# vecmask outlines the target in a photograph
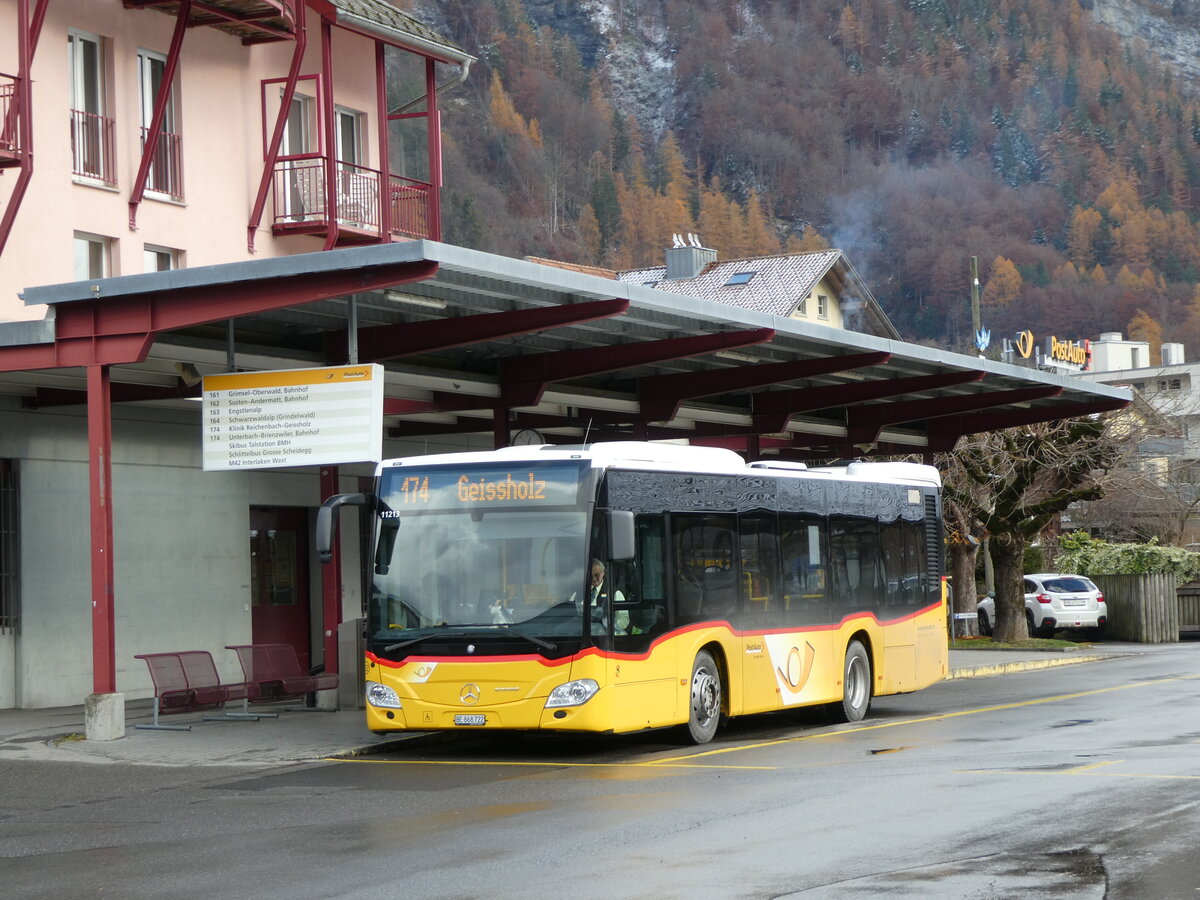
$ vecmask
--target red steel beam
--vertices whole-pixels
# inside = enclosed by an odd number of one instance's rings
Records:
[[[995,392],[985,392],[949,398],[935,398],[868,405],[852,408],[847,411],[848,436],[852,444],[874,442],[885,425],[920,421],[987,409],[996,409],[1004,406],[1057,396],[1064,390],[1054,385],[1030,388]],[[996,417],[998,413],[987,413],[989,419]]]
[[[116,689],[113,536],[111,447],[112,445],[109,367],[101,365],[88,365],[87,378],[90,516],[90,545],[93,693],[114,693]]]
[[[235,282],[219,288],[208,286],[178,289],[165,293],[120,296],[101,300],[61,303],[56,306],[56,339],[53,343],[0,347],[0,372],[31,370],[95,364],[128,364],[142,361],[158,333],[401,284],[430,278],[438,271],[437,263],[423,260],[368,269],[301,274],[264,281]]]
[[[323,250],[331,250],[337,245],[340,231],[338,218],[339,196],[337,172],[333,78],[332,45],[332,22],[323,14],[320,21],[321,44],[320,114],[323,133],[328,136],[322,163],[324,174],[324,211],[327,229]]]
[[[942,417],[929,422],[931,441],[936,435],[940,440],[953,442],[962,436],[978,433],[1110,412],[1125,408],[1129,402],[1117,399],[1107,399],[1087,402],[1073,403],[1050,407],[1039,407]]]
[[[332,550],[330,564],[322,566],[322,640],[325,672],[339,672],[338,627],[342,620],[342,578],[340,544],[335,540]],[[322,502],[340,491],[339,467],[328,465],[319,468],[319,491]]]
[[[270,188],[292,101],[294,96],[307,41],[307,34],[303,7],[297,16],[294,50],[275,125],[267,150],[263,169],[247,229],[248,251],[253,253],[255,249],[255,235],[264,211],[267,193]],[[265,118],[266,110],[264,105],[263,113]]]
[[[639,381],[638,390],[643,420],[668,422],[675,417],[684,400],[734,392],[886,363],[892,356],[886,351],[795,361],[647,377]]]
[[[136,220],[138,207],[142,199],[152,160],[156,153],[167,106],[173,93],[173,89],[183,41],[191,11],[192,0],[179,0],[175,26],[164,69],[159,96],[155,98],[155,105],[129,201],[129,227],[132,232],[137,229]]]
[[[375,362],[492,340],[528,334],[553,328],[583,323],[622,314],[628,310],[629,300],[606,300],[540,308],[381,326],[358,331],[359,359],[361,363]],[[343,360],[347,354],[348,338],[344,331],[327,336],[325,346],[326,359],[331,362]]]
[[[890,397],[981,381],[985,374],[980,371],[963,371],[933,375],[888,379],[809,389],[800,389],[762,393],[754,396],[755,425],[763,434],[786,431],[791,416],[804,412],[829,409]]]
[[[772,328],[743,331],[662,340],[506,358],[500,364],[502,405],[509,408],[537,405],[548,384],[650,364],[712,353],[719,350],[745,347],[770,341],[775,333]]]
[[[200,384],[191,387],[181,384],[174,387],[121,383],[112,383],[110,387],[111,402],[115,403],[194,398],[200,398],[202,393]],[[83,405],[87,403],[87,392],[67,389],[38,387],[33,396],[23,399],[24,408],[38,409],[54,407]]]
[[[28,0],[18,0],[18,71],[15,101],[17,108],[17,137],[20,166],[17,178],[0,219],[0,255],[2,255],[33,173],[32,84],[31,66],[46,15],[48,0],[39,0],[30,21]]]

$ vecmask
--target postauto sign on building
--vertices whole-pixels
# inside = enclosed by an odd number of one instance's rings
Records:
[[[1090,369],[1092,356],[1091,341],[1086,339],[1079,340],[1061,339],[1053,335],[1046,337],[1043,347],[1039,350],[1036,346],[1035,337],[1031,331],[1026,330],[1017,334],[1012,346],[1017,356],[1024,360],[1030,360],[1033,365],[1042,366],[1052,366],[1058,369],[1074,371],[1085,371]]]

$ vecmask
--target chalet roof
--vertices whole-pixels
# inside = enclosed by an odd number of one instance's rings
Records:
[[[461,48],[385,0],[328,0],[329,4],[338,10],[337,20],[339,24],[370,32],[388,41],[450,62],[463,63],[474,59]]]
[[[849,318],[860,312],[862,319],[854,329],[894,339],[900,337],[842,251],[833,249],[814,253],[788,254],[726,260],[710,263],[694,278],[666,279],[666,266],[660,266],[618,272],[617,277],[621,282],[652,286],[658,290],[689,296],[776,316],[789,317],[822,279],[831,278],[839,291],[844,317]],[[751,272],[753,277],[743,283],[729,284],[731,276]]]
[[[461,65],[473,62],[474,57],[386,0],[324,0],[325,5],[335,10],[335,21],[342,27],[368,34],[389,43],[440,60]],[[193,7],[189,19],[189,26],[212,26],[240,38],[247,43],[294,38],[297,28],[290,8],[276,0],[211,0]],[[180,8],[179,0],[127,0],[127,5],[153,9],[175,16]]]

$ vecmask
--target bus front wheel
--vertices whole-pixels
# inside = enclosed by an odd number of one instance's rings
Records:
[[[871,699],[871,667],[867,652],[859,641],[851,641],[847,648],[844,666],[843,689],[843,697],[841,702],[832,704],[833,710],[839,719],[846,722],[854,722],[861,721],[867,713]]]
[[[701,649],[694,662],[690,685],[688,732],[690,739],[697,744],[709,742],[715,736],[720,720],[722,701],[722,685],[719,670],[711,654]]]

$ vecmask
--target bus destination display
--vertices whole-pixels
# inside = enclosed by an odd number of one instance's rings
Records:
[[[576,464],[535,466],[518,464],[501,468],[489,467],[410,469],[391,469],[386,471],[381,492],[388,506],[394,511],[425,509],[436,510],[575,505],[582,468]]]

